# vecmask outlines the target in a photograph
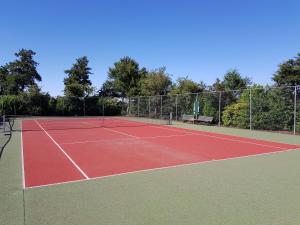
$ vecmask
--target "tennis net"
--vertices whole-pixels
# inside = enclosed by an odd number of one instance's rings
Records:
[[[167,115],[163,115],[157,118],[154,118],[144,115],[116,116],[87,117],[35,117],[37,118],[31,117],[23,118],[23,125],[22,130],[25,131],[58,130],[79,129],[89,129],[104,128],[127,127],[155,126],[172,125],[172,114]]]

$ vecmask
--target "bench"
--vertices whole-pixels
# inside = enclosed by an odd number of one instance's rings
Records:
[[[199,116],[195,121],[199,122],[208,123],[212,123],[213,121],[213,117],[203,116]]]
[[[182,121],[183,121],[186,122],[184,121],[193,122],[194,124],[195,119],[194,115],[183,114],[182,117]]]

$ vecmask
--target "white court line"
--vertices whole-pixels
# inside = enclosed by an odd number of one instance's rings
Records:
[[[285,149],[285,148],[277,146],[264,144],[257,143],[249,141],[245,141],[231,138],[222,137],[206,134],[198,133],[187,131],[188,134],[192,134],[201,136],[210,137],[223,140],[228,140],[228,141],[244,143],[249,144],[260,146],[269,147],[271,147],[279,149]],[[164,129],[174,131],[174,129],[163,127],[159,127],[157,128]],[[262,141],[264,140],[259,140],[255,139],[254,140],[258,141]],[[186,129],[178,128],[179,129],[185,130]],[[236,136],[237,138],[239,137],[237,136]],[[202,132],[204,131],[199,131]]]
[[[22,163],[21,161],[22,171],[22,186],[24,190],[25,188],[25,174],[24,163],[24,159],[23,144],[23,128],[22,121],[23,123],[22,119],[20,122],[21,132],[21,159]]]
[[[144,121],[146,122],[142,122],[148,124],[149,124],[154,126],[151,127],[158,128],[168,130],[175,132],[181,132],[177,130],[182,130],[186,132],[188,134],[192,134],[196,135],[210,137],[225,140],[229,140],[229,141],[245,143],[250,144],[267,147],[272,147],[280,149],[284,149],[284,148],[272,145],[268,145],[264,144],[256,143],[249,141],[244,141],[231,138],[220,137],[218,136],[206,134],[201,133],[197,133],[189,131],[187,131],[191,129],[182,128],[178,127],[175,128],[177,129],[171,128],[170,128],[160,125],[154,125],[152,123]],[[202,131],[200,130],[197,132],[202,132],[211,133],[213,132]],[[251,138],[254,140],[258,141],[262,141],[264,140],[255,139]],[[116,120],[125,121],[122,119],[116,118]],[[238,136],[234,136],[237,137],[238,139]],[[249,139],[251,139],[250,137]]]
[[[139,137],[132,135],[129,134],[124,132],[114,130],[110,128],[102,127],[100,127],[106,130],[120,134],[133,138],[138,139],[136,138],[140,138]],[[85,124],[94,125],[94,124],[88,122],[84,122]]]
[[[61,145],[65,145],[82,144],[89,143],[106,142],[121,141],[134,140],[131,138],[115,138],[117,139],[101,140],[96,140],[84,141],[72,142],[68,142],[60,143]],[[145,139],[147,140],[148,139],[165,138],[180,137],[188,136],[192,136],[195,134],[179,134],[175,135],[163,135],[159,136],[141,137],[137,137],[133,139],[139,139],[137,140],[143,139],[141,140]]]
[[[130,137],[137,139],[139,137],[132,135],[128,134],[124,132],[118,131],[108,128],[103,127],[103,129],[113,132],[124,135]]]
[[[86,179],[90,179],[85,173],[73,160],[62,148],[50,135],[39,123],[37,120],[34,120],[38,126],[42,129],[53,142],[64,154],[69,160],[78,170]]]
[[[288,149],[280,151],[270,152],[266,153],[262,153],[251,155],[227,158],[223,159],[211,160],[182,164],[171,166],[160,167],[149,169],[140,170],[129,172],[122,173],[109,175],[103,176],[95,177],[88,179],[88,181],[94,180],[98,180],[120,176],[128,175],[154,171],[163,170],[182,167],[195,165],[210,164],[217,162],[224,161],[239,159],[255,157],[259,157],[261,156],[277,154],[284,153],[292,151],[300,150],[300,148],[295,148],[297,149]],[[61,182],[43,185],[28,187],[25,189],[32,189],[45,187],[62,185],[63,184],[77,183],[82,182],[86,182],[87,180],[75,180],[73,181]]]
[[[231,138],[221,137],[213,135],[205,134],[201,133],[197,133],[189,131],[186,129],[175,127],[178,129],[169,128],[161,126],[154,126],[152,127],[168,130],[175,132],[182,132],[177,130],[177,129],[182,130],[187,134],[202,136],[215,138],[218,139],[225,140],[229,141],[234,142],[244,143],[253,145],[266,147],[280,149],[284,150],[285,148],[277,146],[265,144],[257,143],[250,141],[245,141]],[[108,130],[121,134],[138,139],[140,137],[132,135],[128,134],[125,132],[116,131],[111,128],[106,128],[102,127],[107,130]],[[121,120],[122,122],[122,119],[115,119],[117,120]],[[263,141],[261,140],[260,140],[254,139],[258,141]],[[198,132],[202,132],[204,131],[200,131]],[[148,122],[144,122],[147,123],[148,125]],[[150,122],[149,124],[151,124]]]

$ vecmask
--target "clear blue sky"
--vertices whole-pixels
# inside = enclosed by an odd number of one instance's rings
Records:
[[[0,28],[0,65],[15,59],[13,53],[22,48],[32,49],[37,52],[36,60],[40,63],[38,70],[42,76],[43,80],[40,84],[44,91],[48,91],[53,95],[62,94],[63,86],[64,70],[70,68],[75,59],[82,56],[88,56],[94,74],[90,78],[98,89],[106,78],[108,67],[124,56],[130,56],[149,69],[165,66],[174,80],[180,76],[187,76],[196,81],[203,81],[210,85],[218,77],[222,77],[229,69],[236,68],[244,75],[251,77],[254,82],[263,84],[270,83],[272,74],[276,71],[278,64],[287,59],[292,58],[300,51],[300,1],[252,0],[214,0],[210,1],[190,0],[185,1],[167,0],[80,0],[47,0],[39,1],[22,0],[18,1],[1,1]]]

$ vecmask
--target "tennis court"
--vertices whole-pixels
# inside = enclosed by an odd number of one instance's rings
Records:
[[[194,164],[207,163],[218,160],[225,160],[286,151],[298,150],[300,145],[287,144],[210,132],[180,128],[173,126],[164,126],[160,124],[151,124],[147,122],[135,121],[125,118],[112,117],[102,118],[73,118],[29,119],[22,121],[23,184],[24,188],[30,188],[82,181],[132,173],[183,166]]]
[[[155,119],[117,116],[119,117],[24,117],[14,119],[8,128],[11,126],[11,138],[3,152],[0,163],[0,178],[1,184],[0,203],[0,224],[116,224],[130,225],[135,224],[250,224],[296,224],[299,220],[299,171],[300,144],[298,136],[220,127],[196,125],[172,121]]]

